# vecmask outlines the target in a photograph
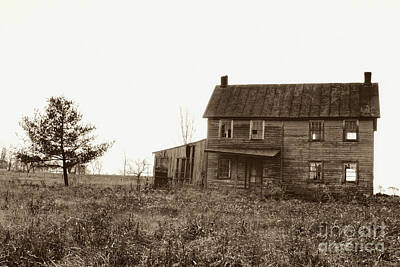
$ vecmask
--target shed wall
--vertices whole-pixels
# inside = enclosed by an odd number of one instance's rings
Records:
[[[154,152],[155,160],[156,162],[160,158],[168,158],[168,172],[167,176],[171,179],[179,179],[176,177],[177,169],[178,171],[182,169],[181,162],[177,166],[177,159],[185,159],[189,162],[192,158],[192,150],[194,147],[194,155],[192,169],[193,167],[193,175],[191,180],[189,180],[190,183],[198,185],[202,184],[203,177],[205,174],[205,165],[206,163],[204,150],[206,145],[206,139],[200,141],[186,145],[163,150],[161,151]],[[191,156],[187,157],[187,146],[190,150],[190,155]],[[192,170],[188,167],[186,171],[189,172]]]

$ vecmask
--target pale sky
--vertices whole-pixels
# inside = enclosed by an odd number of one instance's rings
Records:
[[[143,157],[153,160],[151,152],[181,144],[178,119],[178,106],[188,107],[196,119],[196,140],[206,136],[206,121],[202,116],[214,86],[219,83],[221,75],[228,75],[230,84],[267,83],[351,82],[362,82],[364,71],[372,71],[372,81],[380,84],[381,117],[378,122],[378,130],[375,134],[375,184],[400,186],[397,156],[399,147],[397,110],[399,93],[400,1],[369,0],[323,1],[188,1],[115,1],[71,1],[0,0],[0,86],[2,94],[0,106],[1,122],[0,147],[18,143],[16,132],[20,131],[18,123],[23,115],[32,115],[35,108],[43,108],[48,97],[63,95],[76,101],[86,121],[95,123],[99,140],[116,140],[115,145],[103,158],[105,172],[116,173],[122,168],[122,156],[124,152],[132,159]]]

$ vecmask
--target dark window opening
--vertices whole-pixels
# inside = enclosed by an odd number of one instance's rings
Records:
[[[230,179],[231,177],[231,160],[229,159],[220,159],[218,162],[218,178],[223,179]]]
[[[220,132],[219,136],[222,138],[232,138],[232,130],[233,124],[232,120],[221,120],[220,123]]]
[[[175,178],[178,178],[179,176],[179,164],[180,160],[178,157],[176,160],[175,176]]]
[[[182,158],[181,160],[180,173],[179,178],[185,178],[186,163],[186,159]]]
[[[310,121],[309,128],[309,132],[310,140],[313,141],[322,141],[323,139],[324,129],[324,125],[323,121]]]
[[[193,146],[192,149],[192,154],[191,161],[190,166],[191,164],[190,171],[190,182],[192,182],[193,178],[193,174],[195,165],[194,164],[195,150],[195,146]]]

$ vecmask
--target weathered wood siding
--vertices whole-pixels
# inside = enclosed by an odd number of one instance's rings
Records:
[[[332,191],[340,191],[345,187],[349,187],[367,193],[372,193],[373,189],[373,143],[374,139],[373,124],[373,120],[359,120],[359,142],[343,142],[343,120],[324,120],[324,141],[318,142],[309,142],[309,121],[284,121],[283,180],[290,191],[295,191],[301,185],[308,184],[311,186],[316,185],[309,178],[309,161],[323,161],[323,184],[329,186]],[[344,174],[343,163],[347,161],[353,161],[358,162],[358,184],[344,183]]]
[[[280,148],[282,140],[281,135],[281,128],[282,122],[276,121],[269,122],[265,122],[265,126],[264,139],[249,139],[250,120],[234,120],[233,125],[233,138],[218,138],[219,124],[219,120],[215,119],[208,119],[208,135],[207,133],[208,148],[234,148],[267,149],[276,148]]]
[[[193,169],[193,175],[192,182],[190,183],[197,185],[203,185],[203,181],[206,177],[205,178],[206,172],[206,163],[207,165],[206,159],[206,155],[204,151],[206,146],[206,140],[199,142],[196,143],[195,148],[194,164]]]
[[[249,139],[250,129],[250,120],[234,120],[233,125],[233,133],[232,138],[219,138],[219,119],[208,119],[207,148],[237,148],[260,149],[280,149],[282,144],[282,122],[276,121],[265,122],[264,135],[264,139]],[[226,158],[231,160],[231,179],[220,182],[227,184],[237,184],[242,187],[244,184],[245,177],[249,178],[250,174],[250,162],[254,160],[254,158],[242,156],[228,155],[224,155],[216,153],[208,153],[207,181],[212,183],[218,181],[218,162],[220,158]],[[268,171],[263,178],[265,183],[272,180],[276,181],[280,179],[280,154],[274,157],[261,159],[263,168],[268,168]]]
[[[233,138],[218,138],[219,124],[219,119],[208,119],[208,130],[207,137],[208,148],[269,148],[283,148],[279,156],[265,159],[263,165],[270,168],[270,177],[275,180],[281,180],[281,164],[280,159],[282,155],[282,181],[288,191],[305,190],[325,184],[332,191],[340,192],[346,189],[355,190],[370,194],[373,192],[373,145],[374,139],[373,120],[359,120],[359,129],[358,142],[343,142],[343,120],[324,120],[324,140],[320,142],[309,142],[309,120],[265,121],[265,131],[263,140],[249,140],[250,121],[242,119],[238,120],[234,119]],[[358,162],[358,183],[344,183],[344,174],[343,163],[351,161]],[[214,153],[208,153],[207,179],[210,181],[218,179],[218,159],[225,156]],[[323,161],[323,183],[315,183],[309,179],[309,161]],[[243,161],[232,158],[232,180],[239,179],[244,176],[244,165]]]
[[[201,185],[206,171],[205,165],[207,164],[204,151],[206,144],[206,139],[200,141],[181,146],[154,152],[156,162],[158,158],[168,158],[168,177],[174,179],[179,179],[176,177],[177,169],[180,170],[182,169],[181,162],[177,166],[177,159],[186,159],[187,163],[193,159],[193,164],[191,168],[193,168],[193,174],[192,178],[189,182],[192,184]],[[189,158],[187,154],[187,149],[189,149],[190,153]],[[191,171],[188,165],[187,172],[190,173]],[[193,148],[194,150],[194,159],[193,156]],[[186,177],[191,175],[187,174]]]

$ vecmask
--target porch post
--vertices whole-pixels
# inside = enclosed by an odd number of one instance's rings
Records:
[[[261,158],[260,167],[260,196],[262,199],[263,193],[263,161]]]
[[[244,185],[245,189],[247,189],[247,176],[248,162],[246,157],[245,162],[245,178],[244,176],[245,180],[245,184]]]
[[[236,171],[235,186],[235,192],[237,188],[238,178],[238,166],[239,162],[238,159],[239,159],[237,155],[236,158]]]
[[[280,174],[281,186],[283,183],[283,158],[284,142],[284,124],[282,120],[281,131],[281,143],[280,160]]]

